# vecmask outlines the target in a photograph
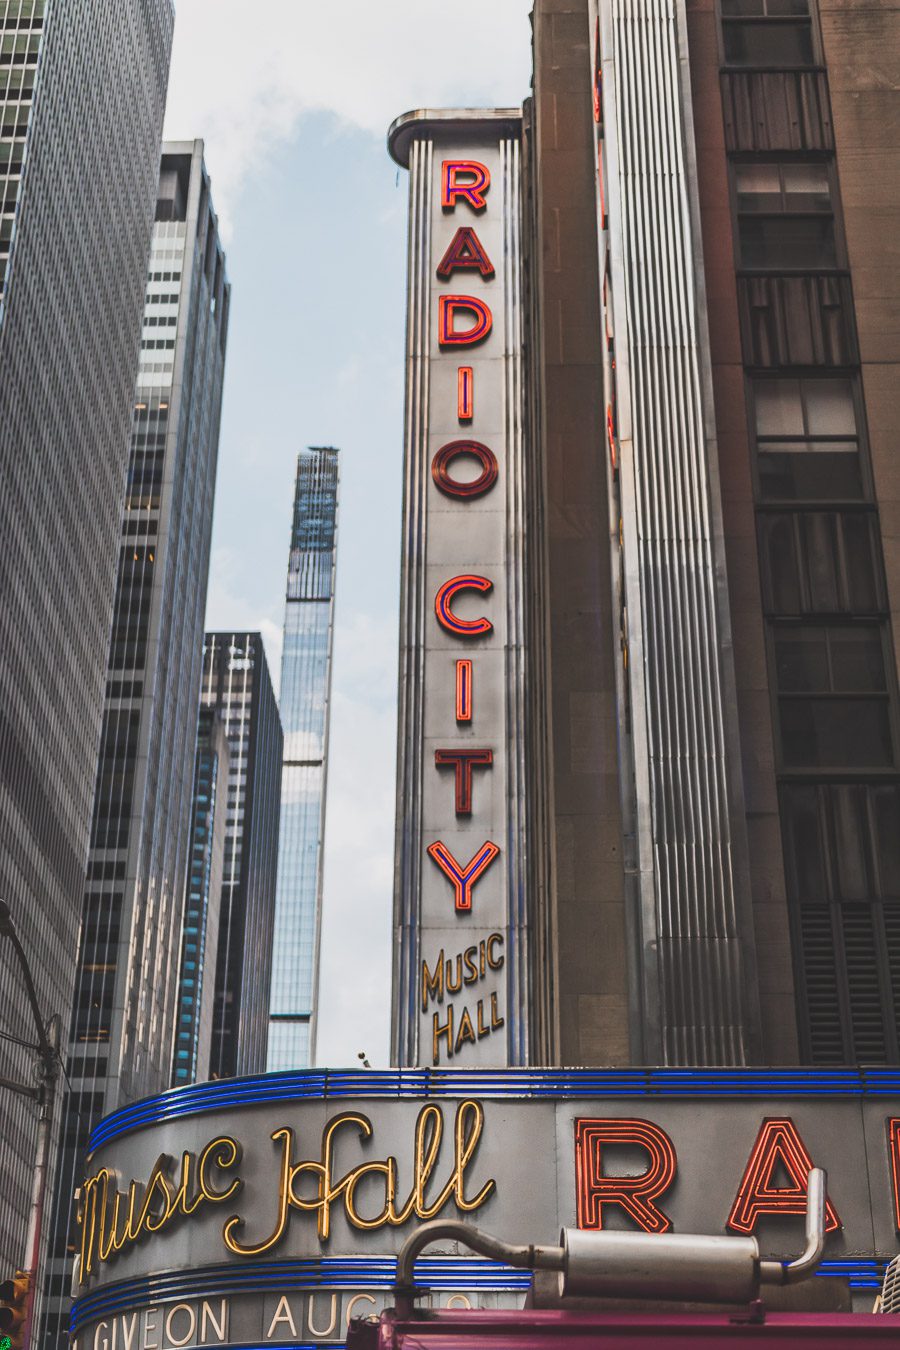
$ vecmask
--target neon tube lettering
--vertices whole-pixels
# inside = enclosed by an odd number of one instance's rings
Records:
[[[804,1215],[806,1211],[808,1174],[813,1166],[811,1158],[791,1118],[767,1118],[760,1129],[726,1225],[736,1232],[751,1234],[760,1216],[766,1214]],[[826,1198],[826,1232],[832,1232],[842,1227],[840,1219],[830,1200]],[[791,1179],[791,1185],[784,1187],[773,1186],[772,1177],[780,1164]]]
[[[437,276],[442,279],[449,279],[455,270],[477,270],[484,279],[491,279],[495,274],[495,269],[474,229],[470,227],[460,227],[455,234],[436,270]]]
[[[473,767],[490,767],[493,762],[492,749],[476,749],[460,748],[458,749],[435,749],[435,765],[439,768],[452,765],[455,769],[455,811],[457,815],[470,815],[472,810]]]
[[[440,347],[457,346],[467,346],[479,344],[487,338],[492,329],[492,314],[488,305],[478,297],[463,295],[441,295],[438,301],[438,339]],[[472,315],[469,328],[456,329],[457,315]]]
[[[620,1206],[642,1230],[651,1233],[662,1233],[671,1229],[671,1219],[653,1201],[668,1189],[674,1179],[677,1162],[675,1149],[670,1138],[659,1126],[642,1119],[577,1119],[575,1127],[577,1225],[581,1229],[603,1230],[603,1206],[608,1203]],[[603,1150],[606,1145],[640,1145],[649,1154],[650,1164],[646,1172],[636,1177],[606,1176],[603,1170]]]
[[[498,476],[498,461],[488,446],[475,440],[460,439],[446,444],[437,451],[432,460],[432,478],[438,489],[446,495],[464,500],[471,499],[485,494],[493,488]],[[459,456],[469,456],[477,460],[481,467],[481,473],[475,480],[465,481],[450,477],[450,466]]]
[[[446,211],[455,209],[457,198],[462,198],[474,211],[483,211],[486,206],[485,195],[490,187],[491,178],[489,170],[483,163],[472,160],[451,160],[442,162],[441,178],[442,186],[441,204]],[[460,181],[463,176],[470,181]]]
[[[466,590],[472,590],[482,593],[488,593],[492,588],[492,583],[489,579],[473,574],[465,574],[450,579],[439,588],[435,600],[435,614],[438,621],[445,630],[455,636],[464,637],[474,637],[486,635],[493,630],[493,624],[484,616],[474,620],[463,620],[453,613],[451,603],[457,594]]]
[[[474,372],[471,366],[460,366],[458,370],[458,403],[457,414],[459,422],[471,421],[474,414]]]
[[[429,855],[450,882],[454,890],[455,908],[458,912],[470,912],[472,908],[472,892],[477,882],[501,851],[492,841],[486,841],[465,866],[459,863],[445,845],[441,841],[437,841],[426,849]]]
[[[456,663],[456,722],[468,722],[472,721],[473,703],[473,662],[469,659],[458,659]]]

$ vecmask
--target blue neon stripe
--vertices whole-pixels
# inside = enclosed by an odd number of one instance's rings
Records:
[[[70,1330],[74,1335],[86,1324],[136,1307],[175,1302],[193,1298],[224,1296],[231,1294],[264,1292],[273,1287],[292,1290],[389,1289],[395,1281],[396,1257],[369,1258],[327,1258],[293,1262],[257,1263],[248,1266],[222,1265],[197,1272],[179,1272],[122,1282],[76,1300],[71,1311]],[[478,1258],[423,1257],[416,1264],[416,1281],[424,1288],[435,1291],[472,1290],[526,1292],[531,1285],[532,1273]],[[834,1260],[824,1260],[816,1273],[819,1278],[847,1278],[852,1289],[881,1288],[887,1260]]]
[[[626,1069],[618,1070],[530,1069],[465,1070],[437,1069],[376,1071],[338,1070],[289,1072],[213,1082],[176,1089],[120,1109],[97,1124],[90,1137],[91,1151],[123,1134],[144,1126],[191,1115],[268,1102],[337,1099],[349,1097],[404,1099],[470,1096],[486,1098],[571,1099],[586,1097],[744,1097],[819,1096],[874,1097],[900,1095],[900,1070],[879,1068],[813,1069]]]

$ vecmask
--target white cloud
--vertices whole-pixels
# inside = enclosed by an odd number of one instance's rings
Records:
[[[279,693],[283,636],[282,625],[271,612],[262,612],[242,595],[242,559],[228,548],[216,548],[211,553],[205,624],[206,631],[240,631],[261,633],[276,697]]]
[[[169,138],[205,138],[217,209],[225,222],[247,174],[262,157],[273,157],[306,112],[329,112],[344,124],[382,136],[394,117],[412,108],[467,105],[517,106],[528,93],[530,62],[529,0],[356,0],[322,4],[315,0],[270,0],[262,7],[247,6],[246,0],[178,0],[166,133]]]

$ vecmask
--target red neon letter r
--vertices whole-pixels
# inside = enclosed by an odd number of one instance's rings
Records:
[[[662,1234],[671,1228],[671,1219],[652,1202],[667,1190],[674,1178],[677,1161],[674,1146],[668,1135],[658,1126],[644,1119],[577,1119],[575,1128],[577,1224],[580,1229],[602,1230],[603,1226],[603,1204],[619,1205],[643,1231]],[[648,1171],[634,1177],[606,1176],[603,1171],[603,1147],[612,1144],[639,1145],[651,1156]]]

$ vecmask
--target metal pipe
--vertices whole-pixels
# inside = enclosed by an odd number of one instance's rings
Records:
[[[395,1289],[397,1312],[402,1318],[411,1315],[415,1290],[414,1279],[414,1264],[421,1252],[434,1241],[445,1239],[461,1242],[480,1255],[518,1267],[537,1269],[562,1270],[564,1255],[562,1247],[509,1244],[475,1227],[460,1221],[448,1220],[434,1220],[422,1224],[404,1243],[398,1256]]]
[[[806,1247],[797,1259],[788,1263],[769,1261],[760,1262],[760,1282],[765,1283],[783,1285],[796,1283],[806,1278],[815,1271],[824,1254],[826,1238],[826,1214],[827,1174],[824,1169],[814,1167],[809,1174],[807,1186],[806,1233]]]
[[[414,1261],[433,1241],[448,1239],[463,1243],[477,1254],[517,1267],[560,1271],[560,1294],[605,1297],[687,1298],[698,1301],[747,1302],[757,1298],[760,1284],[790,1285],[812,1275],[824,1254],[827,1177],[824,1169],[814,1168],[807,1180],[806,1247],[798,1258],[792,1262],[759,1261],[756,1239],[692,1235],[655,1235],[563,1229],[561,1247],[510,1244],[461,1221],[434,1220],[421,1225],[404,1243],[398,1256],[395,1292],[397,1313],[402,1319],[412,1316],[415,1293]]]
[[[4,1088],[35,1100],[40,1099],[40,1088],[26,1085],[4,1077],[0,1077],[0,1088]]]
[[[14,949],[22,974],[30,1007],[37,1031],[39,1052],[43,1059],[53,1053],[47,1035],[47,1030],[42,1019],[36,992],[28,960],[15,928],[10,910],[6,901],[0,899],[0,934],[8,937]]]
[[[36,1088],[0,1079],[0,1084],[37,1100],[40,1110],[37,1130],[36,1151],[31,1200],[25,1250],[26,1256],[24,1271],[28,1277],[22,1333],[22,1343],[26,1350],[31,1346],[41,1256],[43,1217],[50,1162],[56,1081],[60,1059],[59,1053],[61,1033],[60,1018],[54,1013],[46,1027],[42,1019],[35,986],[27,956],[17,933],[8,904],[0,899],[0,935],[9,938],[22,973],[28,1001],[37,1031],[39,1083]]]

